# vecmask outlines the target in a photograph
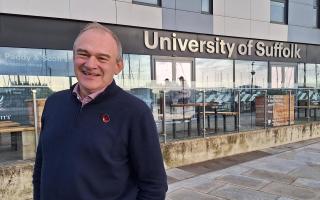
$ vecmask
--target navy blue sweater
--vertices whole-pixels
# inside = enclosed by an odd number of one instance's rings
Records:
[[[122,90],[113,81],[104,92],[97,96],[94,100],[82,107],[81,104],[71,90],[60,91],[54,94],[47,99],[42,118],[42,128],[36,158],[33,178],[34,190],[34,200],[161,200],[165,199],[165,194],[167,189],[166,176],[163,164],[156,127],[150,110],[144,102]]]

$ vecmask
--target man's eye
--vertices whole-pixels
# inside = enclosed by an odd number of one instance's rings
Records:
[[[84,53],[78,53],[77,55],[80,57],[88,57],[88,54]]]
[[[108,58],[104,57],[98,57],[98,60],[101,62],[107,62],[108,60]]]

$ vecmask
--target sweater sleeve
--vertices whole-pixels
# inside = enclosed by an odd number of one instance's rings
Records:
[[[139,119],[135,119],[132,123],[132,129],[131,136],[129,142],[129,150],[130,162],[137,180],[138,188],[139,189],[138,193],[137,200],[164,200],[166,192],[168,188],[167,183],[167,179],[162,157],[157,130],[152,114],[149,109],[140,115]]]

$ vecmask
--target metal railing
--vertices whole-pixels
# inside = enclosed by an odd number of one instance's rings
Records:
[[[161,142],[168,142],[166,141],[198,137],[205,137],[209,135],[269,128],[270,127],[283,126],[320,120],[320,90],[308,88],[288,89],[244,88],[230,89],[218,88],[210,89],[189,89],[190,95],[183,97],[179,96],[179,91],[171,90],[159,91],[153,97],[152,110],[156,121]]]
[[[207,137],[211,135],[254,130],[278,126],[284,126],[320,120],[320,89],[307,88],[287,89],[249,88],[190,88],[183,90],[176,88],[149,88],[135,88],[127,90],[144,101],[151,110],[156,123],[160,141],[165,143],[169,141],[203,137]],[[23,159],[19,153],[21,154],[17,147],[16,135],[15,131],[11,132],[6,129],[5,133],[1,133],[4,128],[17,126],[30,127],[34,127],[33,131],[34,151],[37,143],[40,127],[40,119],[45,99],[51,92],[42,88],[30,87],[0,87],[0,157],[0,162],[10,160]],[[5,127],[5,123],[8,123],[8,127]]]

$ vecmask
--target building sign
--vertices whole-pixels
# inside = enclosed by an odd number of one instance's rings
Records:
[[[161,35],[156,31],[151,31],[145,30],[143,34],[144,34],[144,43],[145,47],[151,50],[170,51],[174,53],[177,52],[184,52],[206,54],[210,54],[214,57],[218,55],[227,58],[235,58],[252,56],[260,58],[264,57],[264,59],[269,58],[280,58],[300,60],[304,55],[304,46],[297,44],[274,41],[267,41],[248,39],[240,39],[224,37],[213,37],[207,36],[202,39],[198,37],[193,38],[187,37],[182,36],[186,34],[171,33],[169,36]]]
[[[112,24],[104,24],[117,34],[122,42],[123,48],[123,52],[127,54],[135,54],[165,56],[172,56],[183,57],[225,59],[254,60],[282,62],[320,63],[320,45],[312,44],[294,43],[279,41],[223,36],[219,36],[208,34],[173,31],[159,30],[154,29]],[[0,47],[21,47],[43,49],[57,49],[72,50],[73,46],[73,42],[80,30],[87,22],[75,21],[61,21],[60,19],[46,18],[38,18],[14,15],[0,15],[1,26],[0,37]],[[23,57],[10,54],[3,55],[2,58],[8,63],[13,63],[18,64],[24,60],[28,63],[30,62],[35,64],[41,61],[41,66],[45,65],[48,69],[46,73],[50,75],[50,69],[57,69],[48,65],[52,63],[60,63],[61,66],[72,57],[65,59],[61,59],[61,56],[53,55],[40,55],[35,59],[26,55]],[[47,30],[51,26],[49,34],[43,34],[43,30]],[[40,64],[32,66],[39,66]],[[56,73],[52,71],[52,74]]]

